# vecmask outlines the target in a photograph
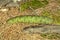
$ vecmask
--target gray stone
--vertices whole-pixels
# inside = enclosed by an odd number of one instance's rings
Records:
[[[14,6],[12,7],[17,6],[18,6],[18,3],[16,3],[20,0],[0,0],[0,8],[3,7],[7,6],[7,7],[11,6],[9,7]]]
[[[56,33],[60,33],[60,25],[44,25],[40,26],[30,26],[23,29],[23,32],[28,33],[54,33],[52,32]]]

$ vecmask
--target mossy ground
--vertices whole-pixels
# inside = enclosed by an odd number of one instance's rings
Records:
[[[58,16],[54,14],[47,11],[43,11],[43,12],[42,16],[46,16],[52,18],[54,20],[53,24],[57,24],[60,25],[60,16]],[[59,13],[60,9],[59,11],[58,9],[57,14],[60,15],[60,11]]]
[[[14,17],[10,19],[9,18],[6,22],[10,24],[16,23],[20,23],[18,22],[23,23],[27,23],[40,24],[51,24],[53,21],[53,19],[49,17],[44,16],[32,15],[34,16],[28,15],[24,15],[26,16],[20,16]]]
[[[43,7],[48,4],[48,1],[47,0],[41,1],[35,0],[31,0],[33,1],[26,2],[20,5],[20,10],[23,11],[27,9],[30,9],[30,7],[34,9],[36,9],[42,7]]]

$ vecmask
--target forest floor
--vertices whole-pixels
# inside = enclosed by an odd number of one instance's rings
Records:
[[[28,23],[16,23],[16,24],[9,24],[5,22],[10,18],[11,18],[16,16],[20,16],[20,15],[39,15],[40,16],[40,15],[43,15],[42,13],[45,11],[47,11],[50,12],[50,14],[44,14],[44,17],[45,15],[50,17],[52,16],[52,18],[58,19],[59,20],[60,19],[60,12],[57,12],[57,11],[60,11],[60,1],[58,0],[56,1],[56,0],[49,0],[49,4],[45,6],[44,8],[39,8],[35,10],[38,14],[34,14],[34,13],[32,13],[33,11],[32,10],[26,10],[22,12],[19,10],[19,8],[16,7],[11,7],[11,8],[9,8],[7,11],[2,11],[0,10],[0,40],[59,40],[59,38],[56,39],[48,39],[48,38],[44,38],[40,36],[40,34],[26,34],[24,32],[22,32],[23,28],[27,27],[27,26],[29,26],[29,25],[38,25],[38,24],[28,24]],[[59,23],[56,22],[54,24],[58,24],[59,25]],[[32,14],[31,13],[32,13]],[[56,21],[56,20],[55,21]],[[58,21],[59,22],[59,21]]]

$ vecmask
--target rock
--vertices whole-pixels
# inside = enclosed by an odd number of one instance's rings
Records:
[[[8,3],[12,1],[10,0],[0,0],[0,9],[3,5],[4,6]]]
[[[17,6],[18,6],[18,2],[22,0],[0,0],[0,8],[3,7],[7,6],[7,7],[11,6],[9,7],[14,6],[12,7]]]
[[[54,33],[52,32],[56,33],[60,33],[60,25],[38,25],[40,26],[36,25],[38,26],[33,26],[25,27],[23,30],[24,33]]]
[[[10,2],[10,3],[5,6],[7,7],[19,7],[19,4],[12,2]]]

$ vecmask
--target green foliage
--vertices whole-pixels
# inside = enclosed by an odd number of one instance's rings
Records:
[[[34,16],[36,15],[32,16],[27,15],[25,16],[18,16],[7,20],[7,23],[11,23],[11,24],[20,22],[21,24],[21,22],[24,23],[36,23],[47,24],[51,24],[53,21],[54,20],[50,18],[45,16]]]
[[[44,6],[48,4],[48,1],[46,0],[43,1],[33,0],[34,1],[26,2],[20,5],[20,10],[23,11],[26,9],[28,9],[30,7],[34,9],[36,9]]]

